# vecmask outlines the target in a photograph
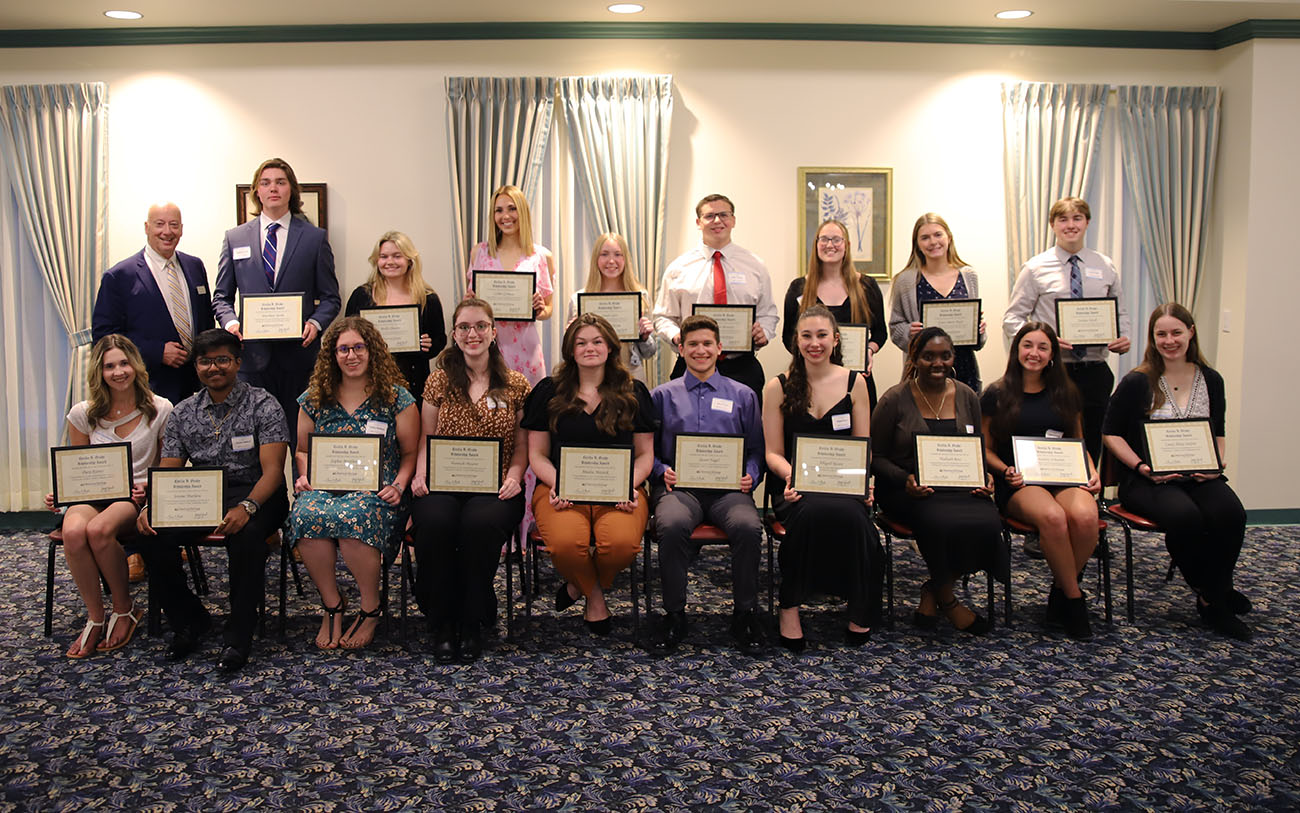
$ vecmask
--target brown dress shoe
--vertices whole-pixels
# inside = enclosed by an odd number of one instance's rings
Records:
[[[144,561],[141,554],[135,553],[127,557],[129,583],[137,583],[143,581],[146,576],[146,570]]]

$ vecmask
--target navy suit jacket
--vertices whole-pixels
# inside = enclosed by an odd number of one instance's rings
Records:
[[[176,404],[199,389],[199,383],[192,363],[171,367],[163,363],[163,349],[166,342],[179,342],[180,338],[160,289],[147,264],[143,250],[113,266],[103,275],[93,311],[92,332],[95,342],[106,335],[116,333],[126,336],[139,348],[149,373],[151,390]],[[175,255],[188,288],[193,335],[215,326],[205,266],[199,258],[177,251]]]
[[[304,294],[306,317],[315,320],[323,332],[338,314],[341,305],[332,252],[325,232],[302,217],[295,216],[289,227],[274,288],[268,284],[263,266],[260,221],[257,217],[225,233],[218,263],[218,270],[213,297],[213,306],[218,324],[222,326],[241,317],[235,311],[236,290],[246,294],[300,292]],[[302,348],[299,342],[251,342],[244,346],[242,367],[245,371],[260,372],[268,368],[273,353],[282,369],[312,370],[319,347],[319,338],[310,347]],[[248,256],[234,260],[234,249],[248,248]]]

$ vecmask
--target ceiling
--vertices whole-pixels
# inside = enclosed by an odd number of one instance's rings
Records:
[[[614,22],[809,23],[932,26],[1174,31],[1212,32],[1249,19],[1300,19],[1300,0],[1056,0],[927,0],[921,3],[892,0],[727,0],[709,3],[698,0],[640,0],[647,9],[638,15],[614,15],[605,10],[610,0],[478,0],[469,3],[443,0],[222,0],[218,2],[179,2],[172,0],[47,0],[43,2],[8,2],[0,13],[0,30],[101,28],[124,29],[175,27],[501,22]],[[113,21],[101,15],[109,7],[143,12],[144,19],[132,22]],[[1026,20],[1005,22],[994,19],[994,12],[1011,8],[1029,8],[1036,13]]]

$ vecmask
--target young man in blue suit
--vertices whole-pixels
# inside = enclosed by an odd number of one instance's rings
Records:
[[[219,325],[240,337],[240,317],[235,310],[236,290],[245,294],[272,293],[302,293],[307,316],[300,342],[251,342],[245,345],[240,379],[270,392],[282,406],[288,423],[291,451],[296,442],[297,398],[305,389],[319,349],[319,336],[340,311],[340,300],[332,252],[325,231],[310,223],[302,213],[301,188],[292,169],[282,158],[265,160],[254,173],[252,214],[258,217],[224,233],[212,305]]]
[[[199,258],[176,251],[183,229],[181,213],[176,204],[168,202],[150,206],[144,226],[147,242],[145,248],[113,266],[103,275],[92,315],[92,334],[95,342],[107,334],[121,334],[132,340],[140,350],[148,371],[151,390],[176,404],[199,389],[199,382],[190,359],[193,337],[215,325],[205,266]]]

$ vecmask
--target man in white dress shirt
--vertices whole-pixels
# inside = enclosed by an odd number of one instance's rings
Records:
[[[1014,285],[1003,323],[1005,335],[1011,340],[1027,320],[1046,323],[1058,330],[1055,305],[1057,298],[1114,297],[1118,300],[1119,337],[1105,346],[1074,347],[1064,339],[1060,340],[1061,356],[1069,375],[1079,389],[1083,403],[1083,428],[1086,445],[1094,460],[1100,460],[1102,421],[1115,380],[1106,360],[1108,352],[1125,353],[1130,349],[1130,319],[1122,298],[1120,275],[1110,258],[1084,246],[1084,238],[1090,222],[1090,206],[1080,198],[1068,197],[1057,201],[1050,210],[1049,221],[1057,240],[1054,247],[1029,259],[1022,268]]]
[[[691,314],[693,304],[755,305],[755,319],[751,331],[755,351],[766,345],[777,335],[779,313],[771,292],[771,279],[764,263],[758,256],[732,242],[731,235],[735,225],[735,209],[731,201],[722,194],[710,194],[696,205],[697,222],[703,242],[675,259],[665,271],[653,313],[656,332],[678,352],[678,359],[670,377],[676,379],[685,373],[685,363],[680,354],[680,325]],[[720,358],[717,364],[719,373],[752,388],[760,399],[765,381],[763,370],[753,353],[729,352]]]

